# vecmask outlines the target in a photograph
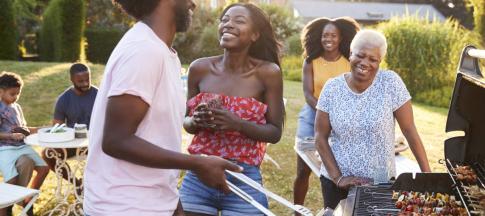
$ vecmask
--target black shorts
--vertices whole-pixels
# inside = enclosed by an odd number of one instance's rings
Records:
[[[337,187],[337,186],[334,182],[323,176],[321,176],[320,179],[322,191],[324,202],[324,208],[328,208],[335,209],[341,200],[347,198],[348,192],[348,190],[341,189]]]

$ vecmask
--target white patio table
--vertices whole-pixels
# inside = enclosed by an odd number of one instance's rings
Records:
[[[76,185],[76,176],[82,176],[87,154],[88,138],[77,138],[71,141],[51,143],[45,142],[39,142],[38,138],[38,134],[31,134],[25,138],[24,142],[29,145],[42,147],[46,149],[46,157],[56,159],[55,170],[57,185],[55,194],[57,202],[54,208],[49,211],[49,216],[54,215],[69,215],[72,213],[75,215],[84,215],[82,208],[83,198],[82,194],[77,194],[75,190],[82,188],[82,185]],[[66,149],[70,148],[76,148],[76,156],[68,159]],[[63,182],[62,171],[63,169],[68,170],[68,182]],[[70,169],[68,169],[67,160],[75,160],[75,163],[70,163]],[[63,149],[63,156],[53,149]]]

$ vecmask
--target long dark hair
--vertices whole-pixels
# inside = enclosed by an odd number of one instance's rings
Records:
[[[269,16],[261,9],[255,5],[250,3],[236,3],[228,6],[224,9],[220,17],[220,21],[222,18],[230,8],[237,6],[243,7],[247,9],[251,15],[250,18],[253,22],[253,31],[260,33],[260,37],[253,43],[251,45],[249,49],[249,55],[255,58],[272,62],[280,66],[280,56],[279,56],[281,44],[276,38],[270,20]]]
[[[341,41],[339,45],[339,51],[344,57],[348,59],[350,54],[350,44],[355,35],[360,29],[359,25],[353,18],[349,17],[342,17],[334,19],[324,18],[318,18],[308,23],[304,28],[302,32],[301,39],[301,43],[304,50],[303,56],[308,64],[314,59],[318,58],[325,51],[321,44],[321,40],[323,29],[327,24],[332,24],[336,26],[340,31]]]

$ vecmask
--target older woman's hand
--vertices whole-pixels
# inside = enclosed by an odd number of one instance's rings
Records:
[[[371,182],[371,180],[367,178],[351,176],[346,176],[341,178],[339,182],[336,182],[337,187],[341,189],[348,190],[352,187],[354,186],[358,186],[368,184],[372,183]]]

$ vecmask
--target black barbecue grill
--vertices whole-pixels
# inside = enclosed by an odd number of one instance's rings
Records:
[[[355,187],[350,190],[347,199],[342,200],[333,215],[398,215],[400,210],[395,207],[395,202],[392,198],[393,191],[411,191],[435,193],[443,193],[454,195],[457,200],[461,201],[468,215],[485,215],[485,210],[480,211],[480,205],[475,197],[470,193],[471,187],[485,188],[485,80],[480,70],[478,58],[485,58],[485,50],[478,50],[471,46],[466,46],[463,51],[459,65],[452,98],[449,109],[446,127],[446,132],[454,132],[459,131],[465,134],[447,139],[444,144],[445,159],[439,162],[447,166],[447,173],[402,173],[393,183],[376,185]],[[466,166],[470,166],[476,174],[476,182],[464,181],[456,171],[458,166]]]

